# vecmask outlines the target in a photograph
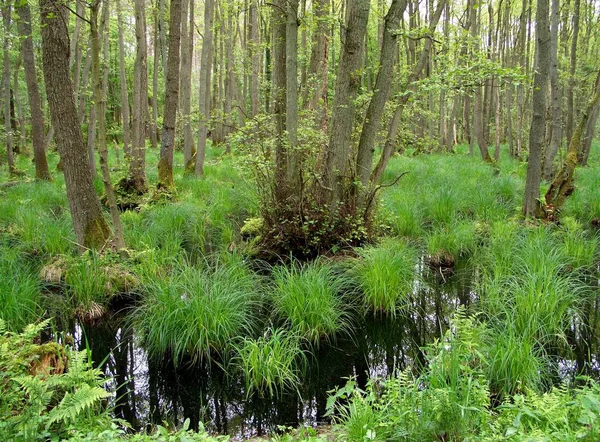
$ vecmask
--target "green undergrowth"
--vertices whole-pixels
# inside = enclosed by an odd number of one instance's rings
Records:
[[[341,335],[351,334],[352,326],[350,313],[353,307],[348,295],[350,280],[341,269],[324,261],[317,260],[306,264],[293,263],[287,266],[278,266],[273,269],[274,290],[272,296],[272,300],[276,314],[287,322],[292,330],[300,335],[314,346],[319,346],[322,340],[331,341]]]
[[[350,272],[357,280],[363,296],[363,306],[365,313],[370,312],[395,316],[398,312],[404,312],[409,305],[410,298],[413,294],[415,281],[417,273],[415,269],[419,258],[419,250],[404,240],[392,238],[387,238],[378,244],[358,250],[359,257],[353,262]]]
[[[184,355],[189,355],[193,358],[212,358],[227,351],[234,340],[241,336],[252,335],[258,324],[257,314],[261,301],[261,294],[257,287],[259,283],[256,276],[247,269],[240,259],[222,263],[196,266],[183,262],[166,278],[158,280],[151,280],[144,283],[145,293],[133,312],[132,323],[143,338],[143,344],[152,356],[160,357],[166,353],[170,353],[177,363]]]
[[[595,441],[600,437],[600,386],[591,380],[576,389],[563,384],[543,393],[530,389],[505,397],[501,404],[493,407],[490,399],[491,387],[487,374],[493,349],[489,344],[490,335],[495,333],[484,323],[467,317],[460,311],[455,315],[451,326],[442,339],[428,346],[426,350],[427,366],[418,377],[407,370],[383,381],[371,381],[365,391],[358,388],[355,381],[351,381],[333,394],[328,403],[329,413],[334,415],[342,433],[341,439],[349,441],[377,440],[381,441],[462,440],[479,441],[572,440]]]

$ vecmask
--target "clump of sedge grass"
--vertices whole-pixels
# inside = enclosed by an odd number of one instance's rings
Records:
[[[272,397],[279,396],[286,390],[298,389],[300,382],[300,375],[306,364],[306,357],[300,345],[300,338],[296,333],[283,329],[269,329],[265,331],[264,335],[257,339],[244,338],[237,348],[238,355],[234,360],[234,364],[239,365],[243,371],[246,385],[246,396],[250,396],[255,392],[262,396]]]
[[[276,313],[290,322],[290,327],[312,344],[318,346],[321,339],[333,339],[340,334],[350,332],[350,320],[347,301],[343,299],[343,294],[349,287],[349,278],[340,273],[336,273],[335,268],[319,260],[305,265],[294,263],[289,266],[278,266],[273,269],[275,292],[272,297]]]
[[[209,358],[226,350],[234,339],[251,334],[257,323],[256,311],[260,301],[257,278],[245,268],[244,263],[238,260],[230,263],[220,263],[213,267],[199,268],[186,264],[176,269],[174,274],[165,279],[147,280],[145,286],[147,294],[133,314],[134,324],[142,337],[145,345],[151,356],[160,356],[170,351],[177,362],[185,355],[190,355],[192,359]]]
[[[358,252],[360,257],[352,267],[351,272],[357,280],[363,294],[363,305],[365,312],[369,311],[393,315],[407,307],[411,293],[412,295],[415,276],[415,269],[418,259],[418,251],[405,241],[388,238],[376,246],[365,247]]]

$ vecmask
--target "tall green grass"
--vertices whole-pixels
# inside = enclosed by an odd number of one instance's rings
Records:
[[[250,396],[256,392],[261,396],[274,397],[282,395],[285,391],[294,390],[298,391],[300,383],[300,376],[307,362],[306,357],[300,345],[300,339],[297,334],[284,329],[274,329],[268,328],[262,336],[257,339],[245,337],[237,347],[237,355],[233,361],[234,365],[240,366],[243,372],[246,386],[246,397]]]
[[[418,250],[405,241],[386,237],[379,245],[366,247],[358,251],[359,259],[355,261],[350,271],[357,280],[363,295],[363,305],[365,312],[370,311],[377,313],[385,313],[394,316],[408,306],[410,297],[413,293],[416,274],[415,270],[419,256]]]
[[[350,279],[332,265],[321,260],[306,264],[293,263],[288,266],[278,266],[273,269],[274,291],[272,298],[276,313],[288,322],[291,328],[317,347],[322,339],[331,340],[342,334],[348,334],[351,329],[351,307],[348,296],[344,294],[350,287]]]
[[[0,319],[5,320],[10,331],[20,330],[29,324],[39,320],[43,312],[41,305],[41,284],[33,266],[25,261],[23,254],[19,250],[5,246],[0,240]]]
[[[257,313],[261,300],[258,278],[247,270],[241,260],[229,263],[201,268],[187,264],[175,269],[169,278],[145,281],[145,295],[133,312],[133,322],[142,339],[144,345],[152,356],[160,356],[167,352],[171,353],[177,362],[187,355],[194,359],[210,358],[229,349],[234,340],[251,335],[258,324]]]

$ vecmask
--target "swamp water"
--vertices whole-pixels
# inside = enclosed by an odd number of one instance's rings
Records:
[[[340,337],[331,344],[323,342],[319,348],[308,355],[308,363],[297,390],[275,398],[263,398],[256,394],[246,397],[244,378],[237,370],[229,369],[226,364],[181,362],[177,367],[168,356],[158,360],[148,357],[147,352],[140,346],[134,330],[127,326],[125,313],[118,313],[96,325],[76,325],[74,335],[80,349],[91,349],[95,365],[100,365],[111,381],[107,387],[113,392],[112,403],[117,417],[127,420],[138,430],[152,424],[167,424],[179,426],[188,418],[192,428],[197,428],[201,423],[211,432],[230,435],[237,440],[276,432],[281,427],[313,426],[329,422],[325,415],[328,392],[345,384],[348,378],[355,378],[362,389],[369,380],[383,379],[394,371],[408,369],[418,370],[424,361],[422,348],[442,335],[447,328],[453,312],[460,306],[468,306],[478,299],[472,288],[472,274],[468,268],[458,268],[451,276],[423,265],[421,269],[423,277],[417,282],[406,313],[391,317],[356,317],[352,336]],[[586,348],[588,358],[576,357],[576,361],[564,359],[558,363],[561,378],[571,377],[584,360],[593,361],[597,358]]]

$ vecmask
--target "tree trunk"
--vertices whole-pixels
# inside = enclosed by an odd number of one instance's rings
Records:
[[[298,141],[298,27],[298,10],[299,4],[298,0],[287,0],[286,34],[285,39],[286,73],[286,122],[287,144],[286,148],[288,157],[287,164],[287,176],[286,183],[289,188],[295,193],[299,192],[301,183],[300,156],[297,149]]]
[[[76,236],[81,248],[101,248],[110,236],[110,230],[101,210],[100,203],[94,188],[92,176],[87,164],[86,149],[77,115],[69,71],[69,41],[64,8],[59,0],[40,0],[41,27],[44,74],[48,101],[57,144],[63,165],[67,195]]]
[[[376,137],[380,127],[386,103],[393,85],[393,75],[397,57],[397,50],[398,32],[400,21],[406,7],[406,0],[393,0],[385,18],[383,37],[379,65],[373,96],[369,104],[359,140],[356,162],[356,172],[361,187],[357,192],[358,197],[357,206],[362,210],[366,208],[365,204],[371,190],[369,184],[372,168]]]
[[[145,142],[146,138],[146,112],[148,107],[147,96],[147,56],[146,33],[145,6],[144,0],[135,0],[135,13],[136,57],[134,67],[133,115],[132,124],[132,146],[127,183],[121,183],[121,186],[134,193],[141,195],[147,191],[146,168],[146,162],[145,158],[146,152]]]
[[[119,71],[121,100],[121,110],[123,129],[123,139],[124,151],[127,156],[132,156],[131,140],[130,111],[126,72],[125,67],[125,51],[124,47],[122,15],[120,0],[116,0],[116,4],[118,24],[118,36],[119,58]]]
[[[255,117],[259,112],[259,95],[260,51],[259,28],[259,23],[258,0],[250,0],[249,23],[248,22],[249,32],[249,41],[248,45],[250,54],[251,69],[250,84],[251,117]]]
[[[350,188],[353,182],[351,137],[353,129],[355,116],[355,101],[360,83],[360,78],[363,56],[363,49],[370,8],[370,0],[354,0],[347,5],[345,27],[342,32],[341,39],[343,43],[338,66],[329,142],[326,154],[324,185],[328,188],[325,200],[330,206],[330,216],[334,216],[337,211],[336,207],[350,196]],[[347,207],[351,214],[356,207]]]
[[[49,169],[45,150],[44,139],[44,130],[45,124],[37,78],[36,73],[35,61],[32,38],[31,15],[30,7],[28,2],[17,2],[16,9],[20,19],[17,22],[19,34],[21,38],[21,49],[25,73],[30,111],[31,115],[32,137],[36,178],[41,180],[53,181]]]
[[[372,173],[370,181],[374,184],[379,183],[384,172],[394,152],[399,129],[404,109],[409,99],[409,94],[401,94],[388,129],[386,140],[380,157],[376,166]],[[415,83],[429,62],[432,45],[432,39],[426,38],[422,50],[407,79],[406,84],[402,89],[404,93]],[[444,6],[445,1],[440,1],[435,11],[430,20],[429,27],[429,34],[433,34],[441,16]]]
[[[307,105],[309,109],[318,111],[317,116],[317,123],[325,132],[327,117],[327,98],[328,76],[328,27],[329,29],[328,17],[330,9],[330,0],[313,0],[312,5],[313,13],[317,22],[313,35],[313,40],[307,78],[307,84],[303,92],[303,103]]]
[[[552,117],[550,142],[546,150],[544,158],[543,175],[546,180],[550,180],[552,176],[554,159],[559,149],[562,137],[561,99],[560,88],[558,73],[558,48],[559,6],[559,0],[552,0],[551,7],[551,30],[550,34],[551,38],[550,71],[551,101],[551,109]]]
[[[532,99],[532,119],[529,140],[529,155],[524,199],[522,212],[526,216],[539,216],[541,207],[539,203],[543,147],[545,140],[546,92],[549,78],[550,56],[551,48],[549,26],[549,7],[548,2],[538,1],[536,11],[536,40],[537,66],[535,70]]]
[[[558,173],[545,194],[546,212],[547,216],[555,214],[562,206],[567,196],[572,192],[574,171],[579,162],[582,138],[587,124],[595,109],[600,102],[600,72],[598,72],[594,87],[594,94],[584,113],[578,126],[570,140],[566,159],[561,169]]]
[[[123,230],[117,205],[115,193],[111,183],[108,162],[108,154],[106,136],[106,106],[108,89],[109,35],[108,23],[109,17],[109,0],[102,0],[103,8],[101,22],[98,28],[98,16],[101,0],[96,0],[91,4],[90,25],[90,34],[92,41],[92,62],[93,96],[97,122],[97,143],[100,156],[100,163],[103,181],[113,224],[115,244],[117,250],[125,249]],[[103,38],[103,61],[100,61],[100,38]]]
[[[182,57],[181,108],[181,113],[184,123],[184,163],[187,164],[191,161],[194,142],[191,123],[191,84],[194,41],[194,0],[189,0],[189,22],[186,29],[188,33],[182,41],[182,49],[181,47]],[[185,21],[185,16],[181,19]]]
[[[10,176],[16,173],[13,149],[13,134],[11,122],[11,111],[10,107],[11,99],[10,70],[10,39],[11,11],[12,6],[10,0],[4,0],[2,10],[4,29],[4,38],[3,53],[4,61],[3,84],[4,112],[4,121],[6,137],[7,158]]]
[[[158,188],[170,190],[174,188],[173,168],[173,164],[176,118],[179,90],[180,61],[181,7],[181,0],[171,0],[170,8],[169,31],[169,46],[167,66],[167,75],[165,95],[165,106],[163,120],[163,127],[159,162],[158,165]]]
[[[287,196],[287,184],[286,180],[287,172],[287,159],[285,146],[286,116],[286,105],[287,101],[286,86],[287,79],[286,74],[286,8],[285,0],[277,0],[273,5],[272,28],[272,47],[273,67],[271,93],[273,100],[273,113],[275,121],[276,138],[275,143],[275,201],[283,201]]]
[[[566,133],[567,139],[571,140],[573,135],[574,115],[576,111],[574,107],[574,86],[576,82],[575,73],[576,75],[578,39],[580,26],[579,24],[580,12],[580,0],[574,0],[574,8],[572,20],[573,32],[571,45],[570,62],[569,79],[567,89],[567,108]]]
[[[205,26],[201,57],[201,67],[199,85],[199,116],[198,143],[194,170],[196,176],[203,176],[204,172],[204,164],[208,131],[208,122],[210,117],[211,103],[211,86],[212,60],[212,37],[214,14],[214,0],[205,0],[204,19]]]

